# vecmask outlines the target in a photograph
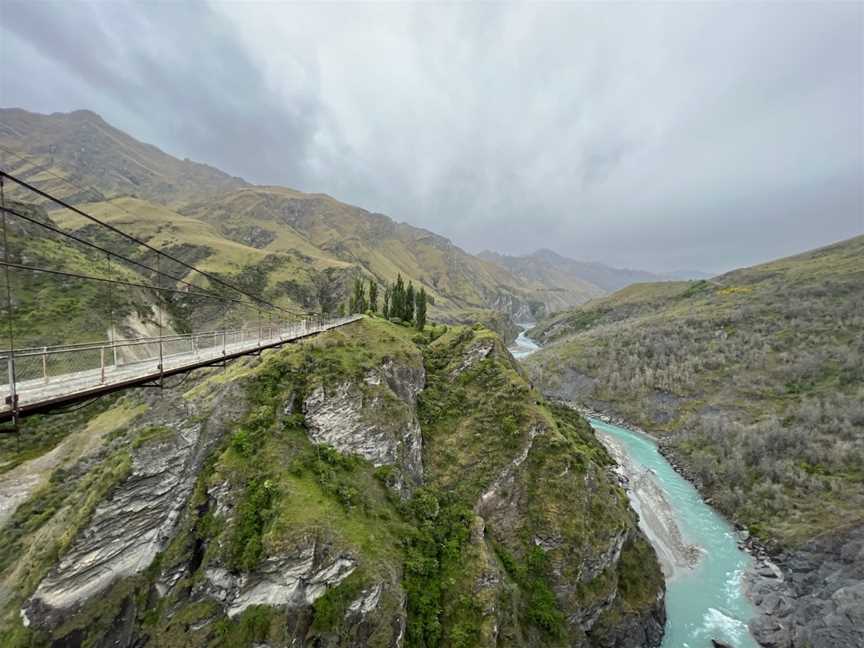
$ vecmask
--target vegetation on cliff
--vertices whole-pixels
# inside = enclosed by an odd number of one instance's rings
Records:
[[[408,646],[544,645],[637,646],[645,635],[620,634],[623,626],[662,628],[662,577],[655,558],[639,532],[624,494],[607,473],[611,460],[580,417],[569,410],[548,406],[528,383],[498,337],[484,327],[431,327],[425,335],[379,318],[368,318],[349,327],[232,365],[195,374],[194,383],[161,393],[128,393],[101,413],[64,415],[69,436],[47,434],[57,449],[99,419],[99,437],[91,451],[57,468],[52,477],[20,505],[1,532],[10,550],[1,555],[3,645],[40,646],[56,641],[85,646],[148,640],[158,646],[318,645],[391,646],[402,640]],[[100,574],[115,574],[99,584],[77,569],[84,554]],[[355,436],[331,436],[337,446],[313,441],[347,429]],[[422,449],[411,446],[415,421],[422,433]],[[23,432],[42,429],[47,423],[35,419]],[[51,442],[33,451],[43,457]]]

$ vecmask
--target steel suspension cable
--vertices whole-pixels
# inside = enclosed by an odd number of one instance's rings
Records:
[[[89,214],[65,201],[50,194],[19,178],[4,171],[0,170],[0,177],[6,177],[20,186],[77,214],[137,244],[165,257],[178,264],[200,274],[213,282],[224,286],[268,307],[291,314],[289,310],[269,302],[237,287],[208,272],[204,271],[149,244]],[[51,174],[79,189],[87,190],[53,173]],[[121,208],[131,215],[135,215]]]
[[[176,282],[210,295],[213,299],[222,300],[226,298],[210,292],[206,289],[184,280],[168,273],[163,272],[146,264],[139,262],[124,255],[116,253],[106,248],[66,231],[60,229],[9,207],[0,207],[5,212],[39,226],[47,230],[109,255],[125,262],[158,275],[164,276],[171,279]],[[256,307],[255,303],[249,306]]]

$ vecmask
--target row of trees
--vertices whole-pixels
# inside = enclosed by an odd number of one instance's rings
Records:
[[[393,285],[385,284],[381,314],[386,318],[394,318],[413,323],[421,332],[425,328],[427,311],[427,296],[424,286],[417,291],[410,280],[406,286],[400,273]],[[379,312],[378,303],[378,286],[372,279],[368,280],[368,287],[362,278],[358,277],[354,281],[352,292],[349,298],[348,313],[362,313],[368,311],[375,313]]]

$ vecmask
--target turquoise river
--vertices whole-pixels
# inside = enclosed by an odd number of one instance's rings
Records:
[[[673,468],[659,452],[656,442],[650,437],[591,418],[592,426],[616,439],[638,472],[649,471],[670,507],[684,542],[699,548],[700,558],[694,567],[676,571],[667,581],[667,621],[662,648],[711,648],[713,639],[738,648],[758,648],[747,629],[747,622],[755,612],[743,591],[742,576],[752,563],[750,556],[739,549],[736,534],[728,522],[703,501],[696,489]],[[540,348],[523,333],[510,348],[516,358],[525,357]]]

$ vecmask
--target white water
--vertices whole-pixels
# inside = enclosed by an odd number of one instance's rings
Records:
[[[513,343],[508,348],[513,356],[518,359],[525,357],[536,351],[540,348],[534,341],[527,337],[526,332],[534,325],[526,323],[524,324],[517,324],[523,329]]]

